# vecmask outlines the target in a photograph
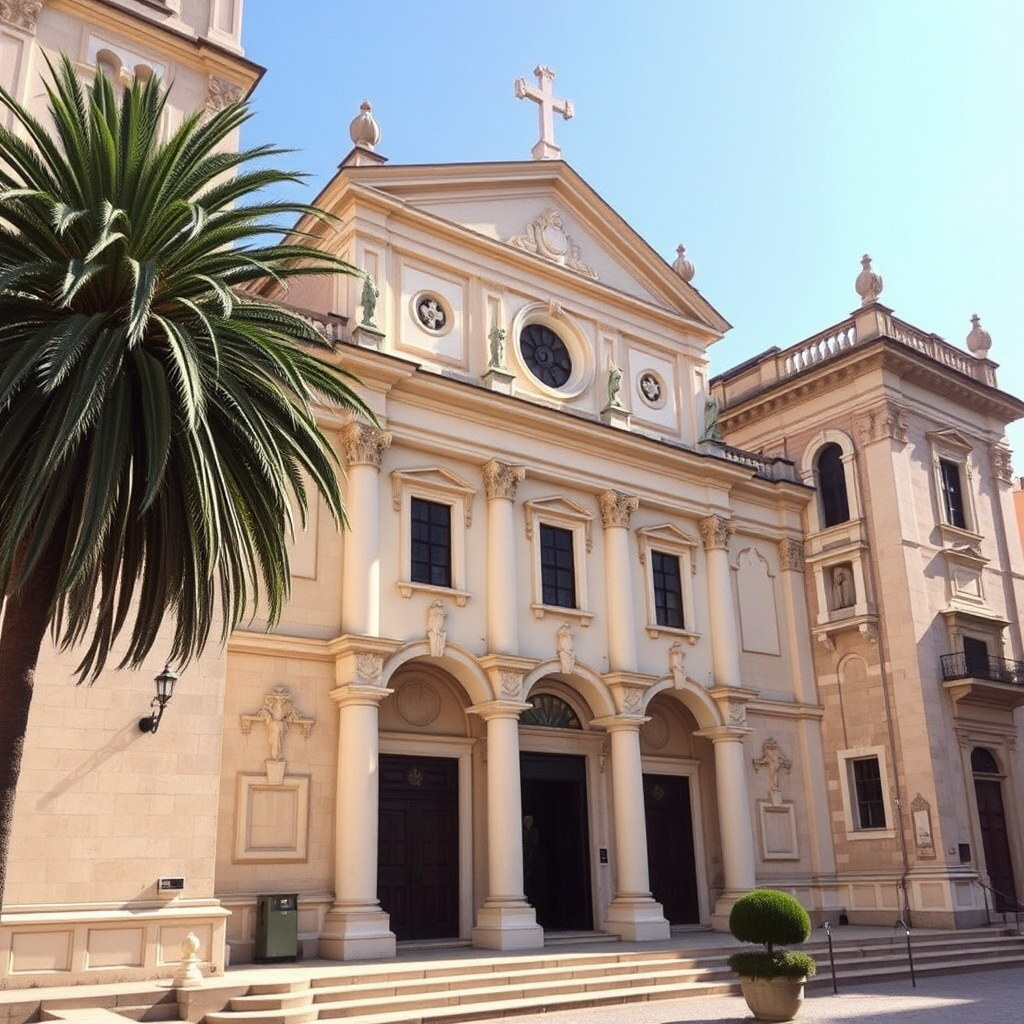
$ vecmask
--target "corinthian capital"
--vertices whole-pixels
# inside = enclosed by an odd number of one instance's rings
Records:
[[[17,28],[34,33],[36,29],[36,22],[39,11],[43,5],[42,0],[0,0],[0,21],[5,22]]]
[[[525,477],[525,470],[523,466],[504,463],[496,460],[490,460],[482,468],[487,500],[499,498],[503,499],[514,500],[518,485]]]
[[[735,528],[731,521],[720,516],[713,515],[701,519],[698,524],[703,544],[705,550],[720,549],[726,549],[730,538]]]
[[[604,527],[629,527],[631,514],[638,509],[638,497],[613,490],[608,490],[599,495],[599,505]]]
[[[353,422],[344,429],[342,437],[345,458],[348,465],[371,465],[380,469],[383,451],[391,445],[392,434],[363,423]]]
[[[778,550],[780,567],[784,570],[803,572],[805,568],[805,554],[803,542],[790,538],[785,538],[778,542]]]

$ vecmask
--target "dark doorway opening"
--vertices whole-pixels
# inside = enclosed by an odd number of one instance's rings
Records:
[[[379,756],[379,817],[378,898],[390,916],[390,927],[398,940],[452,938],[459,935],[458,796],[458,762],[453,759],[390,755]],[[359,828],[359,822],[351,822],[350,827]]]
[[[700,922],[689,778],[682,776],[644,774],[644,795],[650,881],[653,898],[661,903],[669,924],[696,924]]]
[[[972,753],[972,767],[975,774],[974,781],[982,843],[989,883],[996,892],[993,897],[994,909],[998,912],[1014,911],[1017,899],[1007,824],[1002,794],[1002,782],[999,778],[983,777],[997,773],[998,767],[992,754],[984,748],[976,748]]]
[[[545,930],[562,931],[591,930],[593,925],[590,873],[585,757],[579,756],[521,753],[524,872],[524,887],[527,898],[535,909],[538,922]]]

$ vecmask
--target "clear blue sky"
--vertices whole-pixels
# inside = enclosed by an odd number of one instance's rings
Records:
[[[576,117],[555,123],[564,158],[669,262],[681,241],[698,268],[694,283],[734,327],[710,352],[717,373],[771,345],[788,346],[846,317],[860,303],[852,285],[865,252],[886,281],[882,301],[908,322],[962,346],[975,311],[991,336],[1002,389],[1024,394],[1024,349],[1021,332],[1024,225],[1024,2],[1017,0],[639,0],[626,4],[604,0],[377,2],[246,0],[244,26],[246,54],[269,69],[253,97],[257,115],[247,129],[247,143],[271,141],[297,150],[291,165],[311,173],[310,199],[330,177],[349,148],[348,125],[363,98],[371,100],[383,136],[378,148],[393,164],[528,159],[538,133],[535,105],[513,98],[513,81],[543,62],[556,70],[555,93],[574,100]],[[1009,428],[1017,473],[1024,473],[1024,423]]]

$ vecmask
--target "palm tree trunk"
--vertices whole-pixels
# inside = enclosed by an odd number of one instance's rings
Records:
[[[2,911],[17,782],[19,778],[37,662],[50,620],[60,562],[60,552],[51,544],[24,586],[14,595],[6,598],[0,625],[0,911]]]

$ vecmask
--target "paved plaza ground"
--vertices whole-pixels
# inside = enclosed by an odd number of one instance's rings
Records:
[[[909,979],[868,985],[858,984],[833,995],[830,987],[816,987],[808,993],[798,1021],[802,1024],[844,1024],[849,1021],[870,1024],[1020,1024],[1024,1021],[1024,966],[997,970],[919,978],[915,989]],[[501,1024],[682,1024],[692,1022],[725,1022],[729,1024],[753,1024],[753,1019],[741,995],[725,995],[661,1001],[505,1018]]]

